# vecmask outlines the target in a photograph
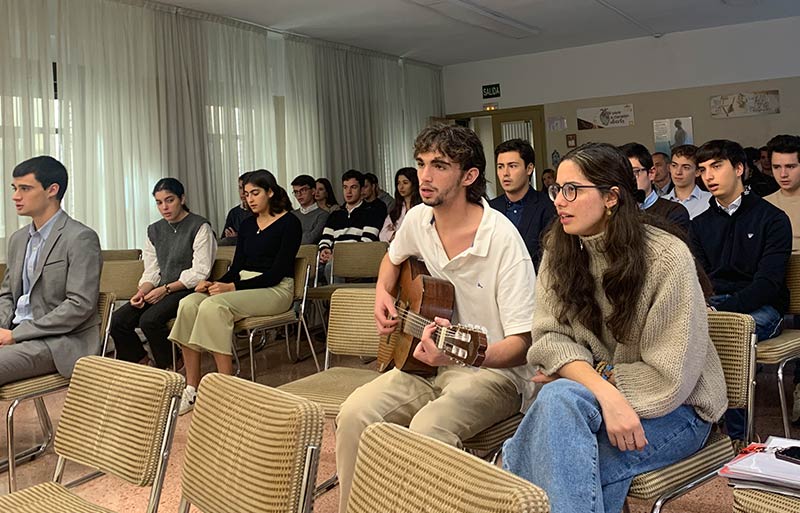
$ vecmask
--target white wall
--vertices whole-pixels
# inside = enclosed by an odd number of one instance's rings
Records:
[[[800,29],[800,16],[783,19],[669,34],[659,39],[648,37],[561,50],[446,66],[443,71],[446,112],[450,114],[482,110],[481,85],[500,82],[502,95],[498,100],[501,108],[508,108],[618,95],[800,76]]]

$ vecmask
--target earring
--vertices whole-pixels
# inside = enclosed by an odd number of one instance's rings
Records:
[[[613,212],[611,208],[607,208],[606,210],[606,214],[608,218],[609,217],[612,216]]]

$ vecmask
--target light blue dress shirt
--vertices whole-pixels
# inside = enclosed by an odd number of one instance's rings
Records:
[[[63,210],[59,209],[39,230],[35,230],[32,222],[29,226],[29,232],[30,236],[26,248],[22,279],[23,283],[23,292],[18,300],[14,318],[12,323],[17,325],[25,321],[33,320],[33,316],[30,304],[30,297],[31,283],[30,279],[33,275],[37,264],[40,252],[45,242],[49,236],[52,230],[56,220],[60,218]]]

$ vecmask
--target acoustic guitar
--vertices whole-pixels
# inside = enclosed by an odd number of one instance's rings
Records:
[[[454,311],[455,299],[454,286],[447,281],[431,277],[423,262],[410,257],[402,264],[397,288],[393,293],[399,322],[396,329],[391,335],[382,337],[378,353],[378,369],[382,372],[394,367],[407,372],[423,376],[431,376],[436,374],[436,368],[421,362],[413,357],[414,350],[419,342],[425,327],[436,317],[451,319]],[[456,363],[468,366],[480,366],[484,359],[487,346],[487,337],[485,329],[471,325],[456,325],[448,327],[437,327],[431,337],[439,348]]]

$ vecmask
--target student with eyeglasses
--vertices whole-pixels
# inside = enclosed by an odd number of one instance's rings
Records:
[[[302,228],[302,237],[301,244],[318,244],[322,236],[322,233],[328,218],[329,212],[319,207],[315,200],[315,191],[316,183],[313,177],[306,175],[298,175],[291,183],[293,195],[299,204],[299,207],[291,212],[300,220]]]
[[[558,216],[544,237],[544,251],[537,280],[531,346],[526,359],[536,371],[533,381],[544,385],[513,438],[503,448],[503,467],[546,490],[553,513],[581,511],[621,512],[631,481],[638,474],[667,466],[696,452],[704,445],[713,423],[721,417],[727,405],[726,389],[720,361],[709,337],[704,292],[699,271],[684,240],[649,223],[662,223],[659,219],[643,215],[636,198],[637,187],[629,160],[616,148],[607,144],[589,143],[569,152],[558,167],[557,182],[548,188]]]
[[[653,184],[656,175],[656,171],[651,154],[646,147],[638,143],[628,143],[619,148],[629,160],[638,189],[637,198],[641,209],[651,215],[657,216],[682,229],[684,234],[688,233],[690,220],[689,211],[682,205],[668,200],[659,196]]]

